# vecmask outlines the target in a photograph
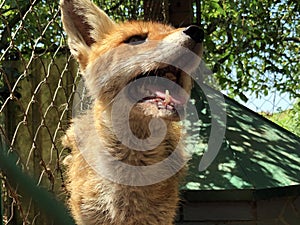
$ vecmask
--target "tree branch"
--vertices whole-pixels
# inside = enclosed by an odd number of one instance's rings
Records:
[[[11,32],[11,28],[15,26],[21,20],[23,16],[30,8],[31,7],[33,7],[40,2],[42,1],[40,0],[36,0],[32,4],[30,0],[27,4],[20,8],[19,12],[10,20],[5,24],[7,24],[3,29],[2,33],[1,34],[0,49],[6,49],[9,45],[10,42],[9,37]]]
[[[290,41],[298,43],[300,43],[300,38],[298,37],[287,37],[282,40],[284,41]]]
[[[214,32],[217,28],[218,27],[220,27],[221,20],[223,22],[221,18],[215,18],[208,26],[206,30],[206,34],[207,36]]]
[[[120,7],[122,4],[123,6],[124,0],[120,0],[119,2],[112,6],[108,9],[110,11],[114,11]],[[107,12],[107,10],[104,12],[108,13],[110,12]]]

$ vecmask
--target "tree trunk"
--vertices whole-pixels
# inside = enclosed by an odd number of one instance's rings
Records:
[[[169,21],[169,0],[164,0],[160,1],[154,0],[145,0],[144,3],[144,19],[147,21],[157,21],[165,23],[168,23]]]
[[[189,25],[193,23],[193,11],[192,0],[170,0],[169,15],[169,21],[173,26],[178,27],[184,27]]]

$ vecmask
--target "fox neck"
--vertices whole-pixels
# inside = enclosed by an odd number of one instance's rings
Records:
[[[103,145],[110,154],[120,161],[136,166],[145,166],[157,163],[165,159],[178,147],[181,134],[181,130],[176,122],[166,121],[150,117],[131,115],[130,116],[127,123],[123,123],[123,119],[120,115],[120,121],[112,121],[111,112],[99,109],[100,105],[96,103],[94,116],[96,112],[102,112],[100,116],[99,114],[95,115],[99,138],[100,138]],[[164,126],[160,127],[159,124],[164,123]],[[140,145],[136,143],[136,140],[140,141]],[[118,118],[114,118],[114,120],[118,120]]]
[[[183,149],[178,146],[180,137],[180,128],[173,122],[167,123],[166,133],[161,143],[153,149],[146,151],[141,151],[135,150],[123,144],[116,136],[113,129],[111,120],[104,108],[97,104],[92,111],[90,111],[79,120],[75,119],[72,128],[68,130],[64,140],[64,145],[72,147],[73,155],[66,164],[69,165],[68,176],[70,190],[72,191],[70,202],[74,216],[79,221],[83,221],[79,225],[88,224],[109,224],[113,225],[120,224],[139,224],[143,221],[147,221],[147,224],[162,224],[171,225],[175,216],[179,200],[178,186],[186,170],[185,164],[173,173],[163,179],[153,181],[157,176],[157,174],[168,174],[172,168],[177,163],[182,165],[182,159],[187,159]],[[140,177],[139,171],[149,165],[153,165],[166,159],[173,152],[176,154],[174,163],[170,163],[165,167],[150,171],[146,174],[142,173]],[[130,118],[132,133],[139,133],[144,126],[148,127],[149,123],[149,118],[145,118],[145,120]],[[124,170],[119,163],[118,160],[130,165],[139,166],[133,173],[129,170]],[[139,136],[141,138],[147,138],[150,134],[147,129],[143,135]],[[92,157],[83,154],[89,152],[91,150]],[[96,170],[100,164],[100,170]],[[179,151],[173,151],[178,148],[179,147]],[[102,191],[107,189],[107,193]]]

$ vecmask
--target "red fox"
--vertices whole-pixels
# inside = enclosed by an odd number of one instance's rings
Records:
[[[71,52],[78,62],[86,86],[93,101],[91,109],[87,110],[84,115],[74,118],[70,127],[63,138],[63,145],[71,149],[71,156],[65,160],[67,167],[67,188],[70,193],[69,206],[77,225],[173,225],[179,200],[179,184],[184,174],[188,158],[181,140],[183,136],[180,123],[194,81],[189,74],[198,67],[202,53],[203,30],[196,26],[176,29],[171,26],[154,22],[132,21],[121,23],[115,23],[100,9],[89,0],[60,0],[63,26],[68,36],[68,42]]]

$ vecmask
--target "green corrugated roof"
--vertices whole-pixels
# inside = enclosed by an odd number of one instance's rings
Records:
[[[193,97],[196,101],[197,110],[202,123],[200,130],[201,141],[193,151],[193,156],[190,162],[190,167],[189,174],[186,179],[186,183],[183,188],[189,190],[221,190],[244,189],[261,189],[282,187],[300,184],[300,138],[254,112],[218,92],[213,90],[206,86],[193,89]],[[225,136],[221,148],[213,162],[203,171],[199,171],[198,167],[204,152],[206,150],[211,128],[211,110],[206,97],[207,89],[217,98],[221,97],[225,99],[226,113],[227,115]]]

